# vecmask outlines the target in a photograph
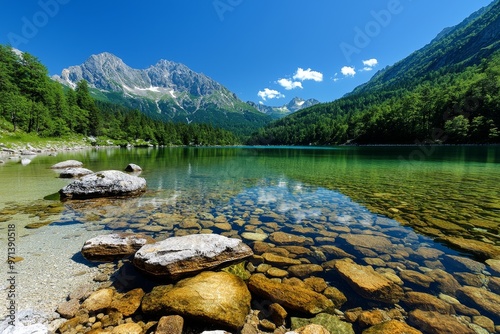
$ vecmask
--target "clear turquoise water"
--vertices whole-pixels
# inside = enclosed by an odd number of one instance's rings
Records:
[[[42,229],[57,229],[59,225],[82,224],[90,231],[132,231],[143,232],[158,238],[209,231],[235,237],[246,231],[268,234],[278,230],[314,238],[315,244],[311,250],[330,244],[344,249],[357,257],[357,263],[365,264],[365,257],[379,257],[392,264],[380,269],[400,270],[400,267],[420,271],[441,268],[453,274],[457,271],[489,276],[488,267],[483,274],[451,265],[443,255],[431,263],[415,257],[385,253],[377,250],[369,256],[344,241],[341,235],[350,234],[383,235],[392,242],[395,254],[416,251],[421,247],[435,248],[446,254],[474,258],[471,254],[461,253],[433,241],[434,237],[451,235],[477,239],[496,246],[500,246],[500,147],[442,147],[421,149],[413,147],[340,147],[336,148],[254,147],[219,148],[103,149],[60,154],[56,157],[37,156],[27,167],[15,162],[0,165],[0,217],[7,222],[0,223],[0,230],[4,230],[8,221],[17,223],[20,234],[36,231],[22,228],[27,224],[37,222],[51,223]],[[95,171],[110,169],[122,170],[131,162],[144,168],[141,176],[147,180],[148,190],[143,196],[127,199],[110,199],[79,201],[61,203],[48,197],[70,181],[59,179],[49,166],[68,159],[83,161],[85,167]],[[230,223],[230,229],[213,226],[216,221]],[[332,259],[319,256],[308,261],[319,263]],[[54,207],[61,211],[48,213]],[[194,226],[185,222],[195,222]]]

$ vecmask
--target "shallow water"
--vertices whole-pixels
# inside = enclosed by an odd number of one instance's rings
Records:
[[[27,166],[9,162],[0,166],[0,249],[5,249],[7,224],[15,224],[19,239],[41,231],[28,224],[41,223],[44,233],[76,224],[93,236],[102,230],[143,232],[158,238],[195,233],[213,232],[239,238],[244,231],[265,234],[281,231],[308,237],[315,241],[304,261],[321,264],[333,258],[322,253],[322,246],[331,245],[345,249],[360,264],[371,264],[382,272],[391,270],[396,273],[408,269],[424,272],[441,268],[450,273],[473,274],[480,280],[493,274],[486,267],[464,268],[445,255],[460,256],[482,260],[473,254],[463,253],[433,241],[434,237],[458,236],[480,240],[491,245],[500,246],[500,147],[445,147],[420,149],[413,147],[390,147],[290,148],[235,147],[231,148],[102,149],[60,154],[56,157],[38,156]],[[62,202],[49,197],[70,181],[59,179],[50,166],[66,159],[80,160],[90,170],[124,169],[129,162],[143,167],[142,177],[147,180],[148,190],[143,196],[127,199],[108,199]],[[347,235],[383,236],[393,245],[388,249],[356,245],[348,242]],[[424,248],[436,249],[438,256],[427,258],[418,254]],[[355,307],[365,302],[353,297],[346,306]],[[333,285],[336,278],[326,271],[322,276]],[[23,245],[34,248],[38,245]]]

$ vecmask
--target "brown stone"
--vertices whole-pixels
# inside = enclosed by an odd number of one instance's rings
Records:
[[[255,253],[256,254],[262,254],[267,252],[275,246],[268,243],[260,241],[257,241],[253,243],[253,246],[252,246]]]
[[[495,331],[495,324],[490,318],[483,316],[474,316],[473,319],[473,323],[480,326],[485,329],[489,331],[490,333],[494,333]]]
[[[476,274],[465,272],[454,272],[454,277],[458,280],[461,285],[471,286],[478,287],[482,287],[484,284],[485,280],[485,276],[481,274]]]
[[[331,334],[327,329],[320,325],[314,324],[309,324],[309,325],[302,327],[298,329],[294,330],[294,333],[299,334]]]
[[[493,292],[500,294],[500,277],[490,277],[489,280],[488,284],[488,288]]]
[[[488,266],[488,270],[490,270],[497,275],[500,275],[500,259],[494,260],[496,259],[489,259],[485,261]]]
[[[273,253],[266,253],[262,254],[263,259],[264,258],[265,262],[272,265],[281,266],[286,266],[302,264],[299,260],[293,259],[275,254]]]
[[[364,330],[362,334],[422,334],[422,332],[414,328],[403,322],[395,320],[389,320],[391,321],[384,322]]]
[[[357,320],[358,323],[361,328],[365,328],[373,326],[381,323],[387,321],[391,320],[385,311],[378,309],[374,309],[376,310],[366,311],[362,312],[359,316]]]
[[[70,319],[74,317],[75,317],[76,313],[80,307],[80,302],[76,299],[71,299],[71,300],[64,302],[58,306],[56,312],[60,314],[62,318]]]
[[[487,268],[484,264],[474,260],[465,257],[452,255],[445,255],[445,258],[449,261],[456,267],[460,270],[466,270],[471,271],[477,273],[481,273]]]
[[[500,246],[496,246],[476,240],[470,239],[466,239],[459,237],[443,237],[438,239],[448,244],[452,247],[468,253],[474,254],[480,258],[485,259],[493,259],[500,260]]]
[[[289,273],[285,270],[280,269],[272,267],[266,271],[267,275],[271,277],[282,278],[286,277]]]
[[[269,309],[270,317],[274,324],[279,327],[285,324],[286,319],[288,315],[287,311],[279,304],[278,303],[274,303],[269,306]]]
[[[161,302],[163,298],[169,291],[173,289],[173,285],[160,285],[162,286],[157,286],[152,289],[152,291],[144,296],[142,301],[141,308],[144,313],[150,313],[157,314],[162,311],[162,304]]]
[[[326,255],[330,258],[340,259],[347,258],[355,259],[355,256],[350,254],[339,248],[335,246],[329,245],[324,245],[319,248],[325,255]]]
[[[307,248],[300,246],[283,246],[282,248],[293,254],[295,254],[301,256],[307,256],[311,254],[311,250]]]
[[[418,309],[426,311],[436,311],[443,314],[454,314],[455,312],[453,306],[438,298],[432,295],[426,293],[418,292],[407,292],[402,300],[404,304],[408,306],[409,309]]]
[[[305,278],[304,282],[307,287],[312,290],[319,293],[322,293],[328,286],[326,282],[323,278],[315,277],[310,277],[306,279]]]
[[[282,305],[285,309],[314,315],[333,307],[333,302],[322,295],[308,289],[303,288],[286,284],[278,283],[266,278],[264,275],[256,274],[251,277],[248,284],[251,292],[261,297]]]
[[[393,245],[390,240],[384,237],[380,236],[369,235],[359,234],[346,234],[339,237],[343,239],[349,244],[356,247],[360,247],[375,251],[378,253],[384,253],[382,254],[390,253],[393,248]]]
[[[236,276],[225,272],[203,272],[196,276],[179,281],[172,289],[166,289],[165,294],[159,295],[159,290],[153,293],[159,298],[154,298],[147,296],[144,299],[142,307],[143,311],[147,313],[153,312],[154,313],[172,313],[180,315],[184,317],[195,318],[212,323],[235,329],[241,328],[245,322],[245,318],[248,314],[250,310],[250,306],[251,296],[246,285],[243,280]],[[156,305],[151,301],[155,299]]]
[[[327,287],[323,292],[324,295],[334,303],[335,308],[340,308],[343,304],[347,302],[347,299],[345,295],[338,289],[334,287]]]
[[[143,328],[139,325],[135,323],[125,323],[127,324],[123,324],[116,327],[112,330],[111,334],[142,334],[143,330]]]
[[[114,310],[110,310],[107,314],[102,317],[100,321],[102,323],[102,327],[106,327],[119,325],[122,321],[123,319],[123,315],[119,312]]]
[[[125,316],[129,316],[135,313],[140,306],[144,296],[144,292],[141,288],[137,288],[128,292],[124,294],[118,293],[115,294],[112,302],[110,307],[120,312]]]
[[[456,318],[450,315],[445,315],[438,312],[430,311],[423,311],[418,309],[409,313],[408,321],[410,325],[415,327],[426,334],[454,334],[458,333],[465,334],[475,334],[475,331],[474,331],[463,324]]]
[[[288,270],[290,274],[297,277],[304,278],[311,276],[313,274],[319,273],[323,272],[323,268],[319,265],[315,264],[301,264],[297,265],[289,266]]]
[[[83,308],[91,312],[95,312],[109,308],[113,299],[114,290],[107,288],[106,289],[102,289],[95,292],[90,295],[82,304],[82,308]]]
[[[269,237],[272,242],[279,245],[287,245],[310,246],[314,244],[314,243],[313,239],[306,237],[296,235],[283,232],[274,232]]]
[[[175,315],[171,316],[164,316],[159,320],[155,334],[182,334],[183,332],[184,320],[181,316]]]
[[[463,303],[471,303],[478,308],[486,312],[493,317],[493,321],[500,321],[500,295],[496,294],[485,289],[467,286],[457,290],[457,296],[459,300]]]
[[[340,260],[335,263],[335,268],[341,276],[351,287],[356,292],[363,297],[372,300],[388,303],[397,303],[404,294],[403,289],[392,281],[377,272],[371,267],[358,265],[347,260]]]
[[[429,288],[432,282],[433,284],[434,280],[434,279],[424,274],[411,270],[404,270],[400,272],[400,276],[403,281],[407,283],[414,284],[425,288]]]
[[[433,279],[437,285],[438,289],[443,293],[448,295],[455,296],[456,291],[461,287],[457,280],[450,274],[440,269],[434,269],[426,274]]]
[[[68,332],[76,327],[80,324],[80,320],[78,317],[74,317],[74,318],[68,320],[62,324],[61,325],[58,329],[59,332],[62,333]]]

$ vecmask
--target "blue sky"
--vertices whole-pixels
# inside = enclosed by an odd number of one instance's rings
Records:
[[[135,68],[146,68],[162,59],[179,62],[218,81],[246,101],[262,102],[268,105],[283,105],[294,97],[315,98],[323,102],[331,101],[342,96],[369,79],[378,70],[393,64],[431,41],[443,28],[456,25],[473,12],[489,4],[492,0],[372,0],[368,1],[354,0],[177,0],[107,1],[85,0],[31,0],[13,1],[1,0],[0,21],[0,44],[9,44],[34,55],[48,67],[50,74],[58,74],[66,67],[83,63],[90,55],[106,51],[113,53]]]

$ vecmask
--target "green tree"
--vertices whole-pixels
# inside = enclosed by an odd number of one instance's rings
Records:
[[[446,121],[445,126],[445,132],[448,137],[449,142],[457,143],[461,143],[465,142],[468,135],[470,125],[469,124],[469,120],[462,115],[459,115],[450,120]]]

